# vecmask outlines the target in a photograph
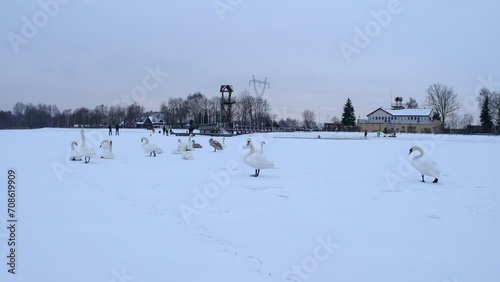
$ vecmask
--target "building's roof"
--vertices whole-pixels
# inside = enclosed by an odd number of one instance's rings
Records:
[[[149,120],[149,122],[154,123],[160,123],[164,122],[163,118],[162,117],[152,116],[154,115],[150,115],[148,116],[144,116],[136,123],[138,124],[142,124]]]
[[[392,116],[430,116],[432,112],[432,109],[422,108],[424,109],[388,109],[378,108],[378,109],[374,111],[367,115],[368,116],[372,115],[374,113],[379,110],[381,110]]]

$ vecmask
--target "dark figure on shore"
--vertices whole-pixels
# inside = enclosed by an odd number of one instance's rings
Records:
[[[166,133],[166,126],[163,126],[162,131],[163,131],[163,135],[167,134]]]
[[[116,124],[115,129],[115,135],[118,135],[119,137],[119,124]]]
[[[110,124],[108,127],[109,130],[108,135],[111,136],[112,136],[112,127]]]

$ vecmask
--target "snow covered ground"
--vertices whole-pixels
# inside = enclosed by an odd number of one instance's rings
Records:
[[[176,148],[178,137],[151,133],[144,130],[121,129],[120,136],[107,136],[107,129],[97,130],[87,129],[87,141],[99,152],[100,141],[112,137],[115,159],[91,159],[89,164],[68,161],[71,140],[81,143],[79,129],[0,130],[0,184],[0,255],[3,259],[0,268],[0,281],[100,281],[104,282],[145,281],[273,281],[488,282],[500,282],[500,233],[499,180],[500,138],[485,136],[400,135],[396,138],[378,138],[371,134],[365,140],[361,133],[319,133],[289,133],[255,134],[251,136],[257,146],[262,139],[266,141],[265,153],[278,168],[271,170],[262,170],[259,177],[250,177],[254,170],[241,161],[248,150],[243,148],[249,135],[226,138],[226,150],[214,152],[208,144],[209,136],[195,136],[195,140],[205,147],[193,152],[194,160],[183,160],[180,155],[170,153]],[[7,179],[10,168],[16,170],[16,275],[8,273],[10,231],[7,227]],[[441,166],[442,174],[438,184],[431,184],[432,177],[422,184],[419,175],[409,164],[408,150],[413,145],[419,145]],[[152,158],[142,150],[140,141],[143,136],[166,151]]]

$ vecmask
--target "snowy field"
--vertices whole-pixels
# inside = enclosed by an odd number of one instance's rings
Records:
[[[107,129],[87,131],[87,143],[92,143],[98,154],[100,141],[112,137],[115,159],[91,159],[90,163],[69,161],[70,141],[81,142],[79,129],[0,130],[1,195],[0,200],[0,254],[3,262],[0,267],[0,281],[70,281],[74,282],[177,281],[253,281],[432,282],[500,282],[500,180],[499,176],[500,138],[485,136],[400,135],[396,138],[375,137],[371,132],[366,140],[361,133],[319,133],[297,133],[255,134],[251,136],[256,147],[265,139],[264,153],[276,165],[276,169],[260,171],[260,177],[250,177],[254,170],[241,162],[248,149],[243,148],[249,135],[226,138],[226,150],[214,152],[208,144],[209,136],[194,136],[203,147],[193,152],[194,160],[183,160],[180,155],[170,153],[176,148],[178,137],[151,133],[144,130],[121,129],[120,136],[108,136]],[[438,184],[432,184],[432,177],[426,177],[427,183],[420,182],[420,175],[409,163],[408,149],[418,144],[438,163],[442,171]],[[7,207],[8,169],[15,169],[16,184],[15,275],[8,273],[10,252]],[[166,151],[156,157],[150,157],[141,148],[141,137],[147,137]]]

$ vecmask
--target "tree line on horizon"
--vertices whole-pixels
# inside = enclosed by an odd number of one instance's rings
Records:
[[[92,109],[81,107],[74,110],[68,109],[60,111],[57,105],[16,103],[11,111],[0,111],[0,128],[31,128],[54,127],[71,127],[84,125],[94,127],[102,127],[119,124],[126,127],[135,127],[135,121],[146,115],[160,114],[167,125],[188,123],[197,125],[201,124],[221,122],[221,114],[220,97],[209,98],[198,91],[185,97],[171,98],[161,103],[159,111],[146,111],[143,106],[136,103],[129,105],[116,105],[108,106],[101,104]],[[302,112],[302,120],[287,117],[276,120],[277,115],[271,113],[271,106],[269,102],[260,96],[253,96],[245,88],[235,99],[232,110],[233,114],[233,120],[239,126],[298,128],[314,129],[320,127],[316,120],[316,116],[314,111],[307,109]],[[445,127],[451,129],[463,129],[472,124],[475,117],[467,113],[459,115],[460,105],[457,95],[452,87],[436,83],[427,88],[425,105],[431,107],[434,111],[433,119],[439,119]],[[500,92],[491,90],[485,87],[480,90],[477,100],[481,109],[480,118],[483,133],[500,132]],[[344,106],[342,115],[340,119],[335,116],[327,122],[337,123],[347,126],[356,126],[355,110],[349,97]],[[411,109],[420,107],[415,98],[411,97],[404,107]]]
[[[37,104],[17,102],[11,111],[0,111],[0,128],[31,128],[54,127],[71,127],[83,125],[93,127],[104,127],[119,124],[125,127],[135,127],[135,122],[144,116],[160,115],[167,125],[180,124],[200,124],[221,122],[221,97],[208,98],[199,91],[184,98],[170,98],[166,101],[162,102],[158,111],[146,111],[144,107],[136,103],[129,105],[115,105],[109,106],[102,104],[92,109],[81,107],[74,110],[68,109],[61,111],[57,105]],[[232,105],[233,120],[240,126],[279,126],[275,120],[276,116],[271,113],[271,106],[267,100],[259,96],[253,96],[245,88],[235,99],[236,103]],[[283,125],[296,122],[288,119],[279,121]]]

